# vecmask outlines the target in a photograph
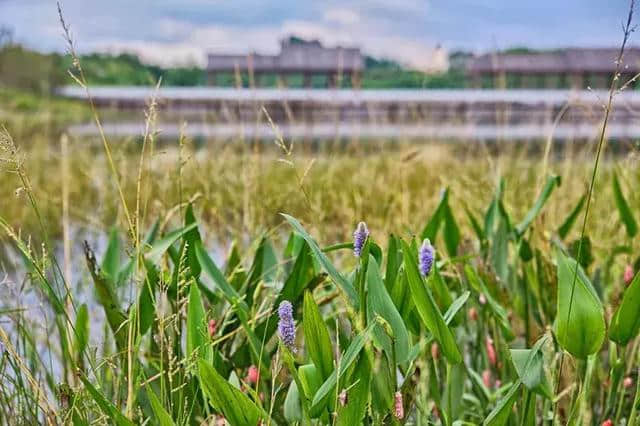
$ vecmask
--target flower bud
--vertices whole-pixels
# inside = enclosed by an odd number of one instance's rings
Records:
[[[423,240],[423,242],[419,250],[419,268],[420,272],[423,277],[427,277],[430,273],[433,265],[435,254],[435,250],[431,244],[429,238]]]
[[[482,292],[479,296],[478,300],[480,304],[481,305],[485,305],[487,301],[486,302],[486,298]]]
[[[208,323],[208,331],[210,338],[214,339],[212,338],[215,336],[217,329],[217,323],[215,319],[210,319]]]
[[[353,235],[354,241],[353,246],[354,244],[354,254],[356,257],[360,257],[362,253],[362,250],[367,239],[369,235],[369,231],[365,222],[360,222],[355,230]]]
[[[628,376],[624,378],[623,383],[624,388],[627,389],[633,386],[633,379],[629,376]]]
[[[431,355],[434,360],[438,360],[439,358],[440,353],[438,344],[434,342],[431,346]]]
[[[611,419],[609,419],[605,420],[602,424],[602,426],[613,426],[613,423]]]
[[[633,268],[631,265],[626,265],[623,276],[624,283],[628,286],[632,281],[634,277],[634,273]]]
[[[400,420],[404,418],[404,414],[403,397],[401,392],[397,391],[394,396],[394,414],[397,419]]]
[[[344,389],[340,392],[339,397],[339,402],[341,406],[346,406],[348,402],[348,394],[346,389]]]
[[[278,329],[281,340],[286,347],[293,352],[296,352],[295,345],[295,327],[293,317],[293,309],[291,303],[285,300],[281,302],[278,311],[279,318]]]
[[[482,374],[482,377],[483,383],[487,388],[491,388],[492,381],[491,372],[489,369],[485,369]]]
[[[488,359],[491,365],[495,367],[497,364],[497,354],[492,340],[491,337],[487,336],[485,340],[485,346],[487,354]]]
[[[469,319],[474,322],[477,321],[478,317],[478,313],[475,307],[471,307],[468,312]]]
[[[251,384],[255,384],[258,382],[259,378],[259,372],[258,368],[254,365],[251,365],[248,370],[247,375],[245,381]]]

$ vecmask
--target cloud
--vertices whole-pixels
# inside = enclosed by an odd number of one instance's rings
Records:
[[[325,11],[323,17],[324,21],[333,22],[343,25],[348,25],[355,24],[360,21],[360,17],[358,13],[352,10],[343,8],[330,8]]]

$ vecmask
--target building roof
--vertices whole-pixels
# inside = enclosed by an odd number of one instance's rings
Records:
[[[224,55],[212,54],[208,55],[207,71],[219,71],[224,72],[251,69],[255,72],[335,72],[342,71],[346,72],[361,71],[364,67],[364,59],[359,48],[332,47],[328,48],[322,46],[319,41],[294,41],[289,39],[281,41],[281,52],[277,55],[262,55],[253,53],[246,55]]]
[[[467,65],[467,70],[472,73],[491,73],[499,71],[504,72],[527,73],[566,73],[579,72],[612,73],[616,70],[616,60],[619,53],[619,48],[571,48],[557,51],[519,54],[487,54],[473,58]],[[625,51],[623,72],[634,73],[640,72],[640,48],[629,48]]]

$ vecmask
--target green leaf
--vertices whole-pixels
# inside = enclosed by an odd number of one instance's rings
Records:
[[[353,286],[335,267],[313,239],[296,219],[289,215],[282,213],[282,215],[290,224],[305,240],[309,246],[314,256],[331,278],[347,297],[348,301],[357,309],[359,303],[357,293]]]
[[[576,357],[586,359],[588,355],[598,352],[604,340],[606,327],[603,307],[592,285],[584,272],[573,259],[568,258],[559,250],[556,257],[558,281],[557,312],[555,323],[555,330],[560,346]]]
[[[360,356],[359,360],[352,375],[352,379],[347,391],[348,403],[344,406],[339,406],[337,410],[337,426],[349,426],[363,424],[363,418],[366,412],[367,405],[369,398],[372,374],[370,364],[367,356]]]
[[[264,419],[267,417],[244,393],[237,389],[225,380],[213,367],[203,360],[198,360],[198,375],[203,391],[215,409],[222,414],[231,425],[256,425],[260,419]]]
[[[201,298],[200,291],[196,282],[192,281],[190,288],[187,315],[187,331],[186,348],[187,356],[191,357],[195,352],[203,358],[208,359],[206,354],[207,342],[206,337],[208,334],[205,313]]]
[[[458,363],[462,361],[461,355],[451,331],[446,324],[427,286],[419,273],[418,268],[411,249],[405,241],[401,241],[403,252],[405,270],[408,280],[415,306],[423,322],[439,343],[442,350],[446,358],[452,363]]]
[[[155,314],[155,305],[154,294],[159,278],[158,272],[154,265],[150,261],[145,261],[146,277],[143,282],[138,301],[139,319],[139,329],[140,335],[144,335],[151,327]]]
[[[367,299],[369,321],[375,321],[375,315],[378,315],[388,322],[393,332],[393,340],[395,345],[396,361],[401,364],[406,361],[409,354],[410,345],[409,336],[403,320],[396,308],[384,285],[378,265],[374,258],[370,254],[367,272],[367,282],[368,286]],[[381,327],[377,327],[374,333],[379,343],[390,339]],[[388,355],[391,356],[391,344],[390,340],[386,349]]]
[[[168,249],[181,237],[197,227],[197,223],[193,222],[193,223],[180,229],[175,230],[169,233],[162,239],[154,243],[152,247],[146,254],[146,258],[153,263],[157,263]]]
[[[452,212],[447,200],[443,213],[444,221],[444,239],[448,254],[452,257],[455,257],[457,254],[457,249],[459,244],[460,238],[460,231]]]
[[[449,192],[447,187],[442,192],[440,201],[429,221],[425,226],[422,231],[420,236],[422,240],[427,238],[433,242],[435,242],[436,238],[442,222],[444,220],[446,205],[447,207],[448,194]]]
[[[609,338],[613,341],[623,346],[627,345],[629,342],[637,336],[640,330],[640,273],[637,273],[634,278],[625,291],[622,300],[611,321],[609,332]]]
[[[546,340],[546,336],[537,341],[532,349],[511,349],[510,351],[512,360],[518,375],[523,384],[530,390],[548,398],[552,400],[552,391],[546,376],[544,368],[544,358],[541,349]]]
[[[399,249],[397,239],[392,233],[389,238],[388,246],[387,251],[387,261],[384,280],[385,286],[388,292],[391,293],[392,289],[396,282],[398,271],[402,262],[402,255]]]
[[[327,327],[323,320],[318,307],[311,293],[307,291],[304,295],[303,316],[303,328],[305,339],[305,343],[308,353],[321,374],[323,380],[326,380],[333,371],[333,365],[332,346]]]
[[[322,385],[314,395],[311,410],[312,416],[317,415],[320,410],[325,406],[327,399],[335,389],[338,378],[343,376],[347,370],[357,358],[366,343],[369,339],[373,329],[377,324],[374,322],[368,325],[362,332],[352,339],[350,344],[342,356],[339,363],[339,368],[334,370],[328,379]]]
[[[512,412],[512,408],[517,398],[517,392],[522,384],[518,381],[512,385],[507,394],[500,400],[496,406],[483,422],[483,426],[502,426],[506,424]]]
[[[120,262],[121,248],[117,230],[115,227],[111,230],[106,251],[101,264],[101,271],[112,287],[116,286],[120,267]]]
[[[540,212],[556,186],[560,186],[561,182],[561,178],[558,176],[548,176],[544,186],[535,203],[525,216],[525,217],[515,228],[517,235],[522,236],[526,230]]]
[[[86,347],[89,340],[90,329],[89,320],[88,309],[86,304],[82,304],[79,308],[76,315],[75,330],[75,344],[76,356],[79,360]]]
[[[300,396],[298,391],[297,386],[295,381],[291,381],[287,394],[285,398],[284,407],[284,416],[288,423],[292,423],[301,421],[303,416],[301,403],[300,402]]]
[[[117,426],[133,426],[134,424],[121,413],[119,409],[104,396],[99,390],[94,387],[84,375],[80,375],[80,378],[87,390],[102,412]]]
[[[197,278],[202,271],[195,252],[195,246],[197,242],[201,242],[201,237],[197,226],[197,222],[193,210],[193,206],[190,202],[185,212],[185,227],[192,227],[189,231],[184,234],[184,239],[187,244],[187,261],[192,275]]]
[[[586,200],[586,195],[582,195],[578,202],[574,208],[565,219],[558,229],[557,232],[561,239],[567,238],[566,237],[573,226]]]
[[[614,172],[612,181],[614,198],[620,215],[620,218],[625,226],[628,236],[632,238],[636,235],[638,230],[638,226],[636,221],[628,204],[622,192],[616,173]]]
[[[146,385],[146,392],[150,402],[151,407],[153,411],[157,421],[160,426],[174,426],[175,424],[169,413],[166,410],[159,399],[153,391],[150,386]]]

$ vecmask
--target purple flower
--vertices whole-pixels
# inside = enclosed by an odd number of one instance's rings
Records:
[[[422,244],[419,250],[419,266],[420,272],[423,277],[427,277],[430,273],[432,268],[435,255],[435,250],[431,244],[429,239],[425,239]]]
[[[285,300],[286,301],[282,301],[278,309],[279,320],[278,327],[278,331],[281,339],[285,346],[293,352],[296,351],[294,346],[295,342],[295,327],[293,317],[293,309],[291,303]]]
[[[369,235],[369,231],[365,222],[360,222],[357,227],[353,234],[354,240],[354,253],[356,257],[360,257],[361,255],[364,244]]]

